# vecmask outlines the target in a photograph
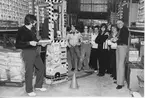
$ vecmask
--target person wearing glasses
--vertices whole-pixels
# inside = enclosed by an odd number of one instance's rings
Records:
[[[16,39],[16,43],[15,45],[17,49],[22,49],[22,56],[25,66],[25,82],[26,86],[25,87],[26,91],[29,96],[36,96],[36,94],[33,90],[32,82],[33,78],[34,66],[36,69],[36,75],[35,90],[44,91],[48,90],[47,89],[42,87],[44,78],[44,74],[45,68],[39,53],[37,46],[41,44],[38,44],[38,38],[37,40],[36,35],[34,31],[34,30],[31,29],[35,26],[36,22],[37,21],[35,16],[30,14],[27,14],[25,17],[24,21],[25,25],[19,28],[18,31]]]
[[[118,87],[117,85],[116,89],[120,89],[124,86],[125,74],[125,59],[127,54],[128,46],[129,31],[127,27],[125,26],[123,21],[121,20],[117,20],[117,27],[119,28],[119,32],[117,36],[118,37],[113,38],[112,41],[117,42],[116,57],[116,64],[117,78],[117,83]]]
[[[99,31],[99,26],[95,26],[94,28],[94,32],[92,33],[91,34],[91,48],[90,59],[89,64],[90,68],[94,70],[94,72],[97,72],[99,64],[98,66],[98,45],[99,44],[95,43],[95,39],[98,37]]]
[[[91,41],[91,35],[88,30],[88,27],[86,26],[84,26],[84,31],[81,35],[81,64],[78,69],[79,72],[82,68],[83,69],[87,71],[90,69],[89,66],[89,62],[91,47],[91,43],[90,45]]]

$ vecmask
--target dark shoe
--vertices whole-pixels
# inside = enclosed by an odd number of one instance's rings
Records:
[[[117,89],[121,89],[123,86],[124,85],[119,85],[115,88]]]
[[[114,81],[115,84],[117,84],[117,81]]]
[[[98,73],[97,76],[101,76],[100,77],[105,75],[106,74]]]
[[[81,69],[78,69],[78,71],[81,71]]]
[[[75,69],[76,68],[72,68],[71,71],[74,71]]]
[[[116,80],[116,77],[113,77],[113,80]]]
[[[113,77],[112,73],[110,76],[111,77]]]

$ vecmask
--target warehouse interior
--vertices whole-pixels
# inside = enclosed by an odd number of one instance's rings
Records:
[[[25,70],[23,61],[21,55],[22,50],[17,50],[15,46],[17,33],[19,28],[24,25],[24,19],[27,14],[32,14],[36,16],[37,20],[36,31],[36,35],[38,39],[41,39],[43,35],[43,24],[46,18],[50,21],[47,23],[48,31],[48,40],[41,41],[49,44],[45,51],[44,47],[39,47],[40,56],[43,62],[46,67],[45,72],[46,73],[43,86],[48,89],[45,92],[35,91],[37,93],[37,97],[144,97],[144,32],[145,21],[144,17],[145,1],[143,0],[0,0],[0,64],[0,97],[4,98],[7,97],[28,97],[28,96],[25,90],[25,81],[24,77]],[[128,47],[129,51],[127,55],[127,62],[125,66],[125,78],[124,87],[121,89],[116,89],[117,84],[115,79],[108,73],[101,77],[98,76],[98,71],[93,71],[91,70],[87,71],[83,70],[79,71],[72,71],[71,58],[71,54],[68,52],[66,39],[67,35],[67,28],[70,28],[72,24],[77,27],[78,31],[83,32],[84,26],[92,26],[99,25],[103,23],[110,24],[116,24],[117,19],[123,19],[125,25],[129,31],[129,36]],[[55,28],[54,23],[53,9],[57,9],[59,13],[56,27],[58,30],[57,34],[61,36],[58,37],[58,41],[55,40],[54,35]],[[50,63],[50,61],[60,61],[59,66],[54,64]],[[36,77],[34,72],[33,81],[33,86],[35,83]],[[50,55],[56,55],[51,57]]]

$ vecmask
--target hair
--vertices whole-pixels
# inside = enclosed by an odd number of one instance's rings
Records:
[[[71,30],[70,27],[67,26],[66,31],[69,32]]]
[[[59,13],[59,12],[56,8],[55,10],[54,8],[53,13]]]
[[[93,27],[95,28],[93,29],[98,28],[99,31],[99,26],[98,25]]]
[[[104,23],[102,23],[100,27],[100,29],[103,27],[105,27],[105,33],[107,30],[107,25]]]
[[[122,21],[124,24],[124,20],[123,19],[119,19],[116,21]]]
[[[33,21],[37,21],[36,16],[35,16],[31,14],[27,14],[25,17],[24,22],[25,25],[30,25],[30,24],[35,22]]]
[[[111,28],[113,27],[117,28],[117,27],[114,23],[113,25],[112,23]]]
[[[116,24],[112,24],[114,25],[111,25],[111,34],[112,32],[112,27],[115,27],[118,33],[119,29]]]

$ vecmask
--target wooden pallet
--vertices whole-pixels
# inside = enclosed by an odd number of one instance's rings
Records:
[[[47,77],[45,79],[46,84],[56,84],[68,81],[68,76],[64,76],[64,77],[55,78],[51,79]]]
[[[24,85],[24,81],[22,82],[17,82],[5,81],[0,81],[0,86],[4,86],[15,87],[23,87]]]

